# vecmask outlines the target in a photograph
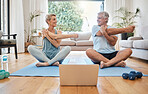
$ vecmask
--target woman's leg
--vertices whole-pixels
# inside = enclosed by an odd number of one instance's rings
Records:
[[[62,48],[60,52],[52,59],[47,62],[50,64],[50,65],[54,63],[55,62],[65,59],[68,54],[70,53],[71,49],[69,46],[64,46],[66,47]]]
[[[29,45],[28,48],[29,53],[33,56],[40,62],[48,62],[50,59],[44,54],[46,53],[43,53],[40,49],[35,46],[31,45]]]
[[[58,66],[60,61],[62,60],[70,53],[71,49],[69,46],[67,46],[63,48],[53,59],[49,60],[47,61],[49,62],[39,63],[41,62],[37,63],[36,67],[37,66],[45,66],[54,65]]]

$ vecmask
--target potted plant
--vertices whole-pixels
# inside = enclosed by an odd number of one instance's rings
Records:
[[[126,9],[127,8],[122,7],[120,8],[119,9],[114,12],[116,12],[121,14],[121,16],[116,16],[112,19],[119,18],[117,19],[121,20],[121,22],[117,22],[112,25],[115,26],[118,28],[123,28],[127,27],[131,25],[135,25],[133,24],[137,22],[135,21],[134,20],[135,17],[139,17],[139,15],[140,9],[138,8],[137,7],[136,12],[131,12]],[[121,34],[122,41],[123,40],[127,40],[127,38],[132,36],[135,34],[133,33],[125,33]]]
[[[29,45],[32,45],[36,43],[33,41],[33,36],[32,38],[33,33],[37,33],[37,29],[32,27],[34,19],[40,16],[42,14],[40,13],[44,13],[39,10],[34,10],[36,11],[31,12],[28,20],[29,20],[27,24],[28,24],[28,28],[24,30],[26,34],[25,48],[27,48]],[[26,49],[24,50],[27,51]]]

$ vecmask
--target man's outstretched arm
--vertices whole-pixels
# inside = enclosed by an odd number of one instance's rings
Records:
[[[122,33],[130,33],[134,31],[135,27],[136,26],[129,26],[125,28],[109,28],[105,29],[106,33],[109,35],[114,35]],[[102,36],[102,34],[100,30],[95,34],[98,36]]]

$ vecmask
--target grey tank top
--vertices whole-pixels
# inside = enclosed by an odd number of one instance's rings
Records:
[[[42,50],[49,59],[53,59],[51,58],[55,57],[56,54],[60,51],[60,47],[56,48],[46,37],[43,39],[43,50]],[[57,34],[57,30],[55,30],[55,34]],[[49,30],[49,32],[50,32],[50,31]]]

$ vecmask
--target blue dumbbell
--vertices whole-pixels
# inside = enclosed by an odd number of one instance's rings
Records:
[[[138,72],[136,73],[137,75],[136,76],[137,78],[141,78],[143,76],[142,72]]]
[[[123,73],[122,75],[123,79],[128,79],[129,74],[127,73]]]
[[[136,74],[136,72],[134,71],[130,71],[130,73]]]
[[[135,80],[136,75],[133,73],[129,73],[129,74],[128,78],[129,76],[129,80]]]
[[[142,72],[137,72],[137,73],[134,71],[129,72],[134,74],[136,74],[134,75],[138,78],[141,78],[143,76]]]

